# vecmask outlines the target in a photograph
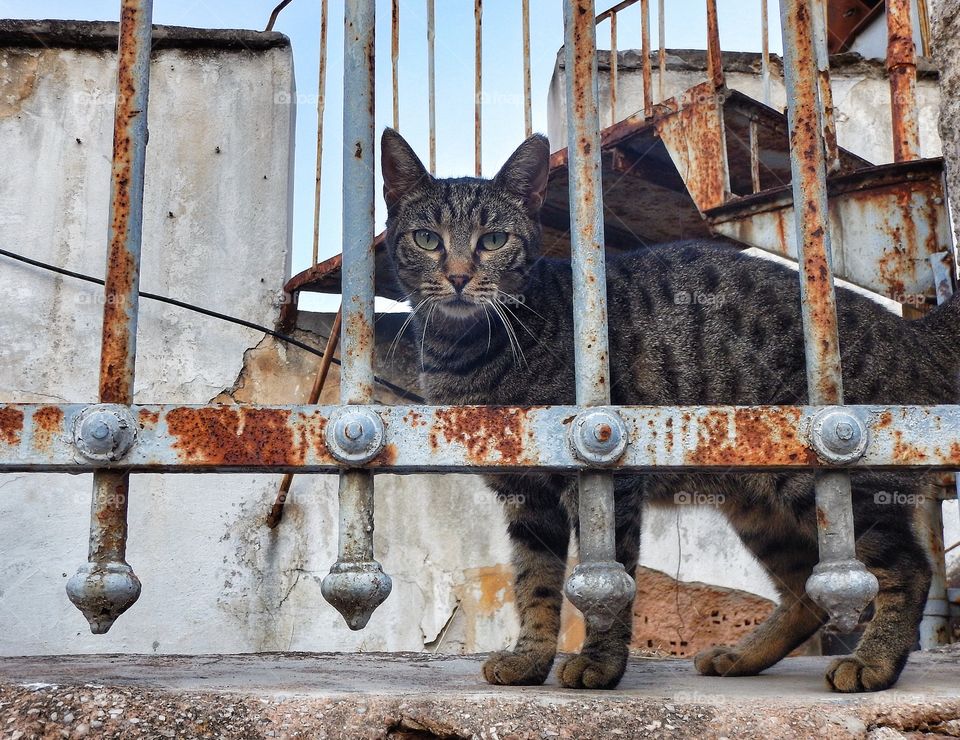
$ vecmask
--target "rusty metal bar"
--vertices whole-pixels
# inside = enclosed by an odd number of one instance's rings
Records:
[[[133,403],[143,210],[144,179],[147,139],[147,114],[152,26],[152,0],[122,0],[120,16],[110,209],[100,365],[99,396],[102,403],[128,405]],[[129,473],[100,470],[94,473],[88,560],[67,583],[67,594],[87,620],[94,634],[106,633],[117,618],[137,600],[140,592],[140,581],[125,560]],[[115,431],[125,445],[133,433],[123,416],[79,422],[86,450],[96,459],[115,452],[109,441]]]
[[[758,125],[756,119],[751,118],[749,124],[750,171],[751,175],[752,192],[757,193],[761,190],[760,175],[759,145],[758,138]]]
[[[596,25],[597,25],[623,10],[638,2],[640,0],[620,0],[622,1],[609,8],[596,16]]]
[[[835,299],[830,252],[830,234],[826,184],[826,166],[814,39],[814,15],[817,11],[817,0],[780,0],[788,110],[788,123],[795,219],[797,236],[808,395],[812,405],[843,404],[843,398]],[[853,630],[863,609],[878,592],[877,580],[856,558],[850,480],[847,472],[820,473],[815,480],[820,561],[807,583],[808,594],[825,609],[841,632]],[[835,433],[843,438],[855,426],[846,410],[840,410],[833,421]]]
[[[920,35],[921,41],[921,55],[924,57],[930,57],[932,53],[930,44],[931,32],[927,0],[917,0],[917,5]]]
[[[665,13],[664,0],[658,0],[658,66],[659,70],[658,81],[658,97],[659,101],[665,100],[664,84],[664,80],[666,69],[665,39]]]
[[[644,116],[647,118],[651,117],[653,112],[652,79],[650,53],[649,10],[649,0],[641,0],[641,45],[642,67],[642,82],[644,106]]]
[[[13,404],[0,406],[0,473],[23,472],[87,473],[97,470],[182,473],[243,472],[335,473],[342,465],[335,452],[341,444],[327,433],[342,413],[337,406],[288,405],[282,406],[171,405],[133,406],[128,415],[136,434],[128,450],[109,459],[88,458],[77,436],[82,421],[107,417],[124,406]],[[665,407],[615,406],[631,444],[608,467],[620,471],[645,471],[660,468],[691,470],[811,470],[831,468],[839,464],[824,445],[824,419],[831,412],[815,406],[695,406]],[[596,407],[577,406],[527,407],[375,406],[366,407],[380,419],[385,432],[381,451],[363,465],[377,472],[511,472],[524,469],[573,471],[586,467],[568,443],[574,419]],[[842,463],[850,468],[960,470],[960,406],[869,406],[842,407],[861,442],[860,456]]]
[[[308,406],[317,404],[325,384],[333,358],[339,344],[342,321],[342,306],[336,313],[318,369],[308,399]],[[286,473],[282,478],[275,501],[268,515],[266,522],[268,528],[274,529],[281,521],[287,497],[293,481],[293,473]]]
[[[482,11],[482,0],[474,0],[475,40],[475,176],[480,177],[482,173]]]
[[[392,82],[393,128],[399,131],[399,48],[400,14],[399,0],[392,0],[391,15],[391,60]]]
[[[761,10],[761,41],[762,45],[761,64],[762,96],[762,102],[766,105],[771,106],[770,62],[768,20],[768,0],[760,0]]]
[[[363,405],[373,400],[374,296],[374,207],[375,0],[346,0],[344,22],[343,132],[343,192],[352,196],[344,199],[342,277],[344,295],[342,305],[344,330],[340,388],[342,405],[328,432],[340,453],[338,459],[345,465],[364,459],[363,452],[382,431]],[[338,559],[322,582],[322,596],[341,613],[350,629],[361,629],[391,591],[391,580],[373,558],[374,486],[372,472],[346,466],[340,470]]]
[[[530,23],[529,0],[522,0],[522,24],[523,46],[523,69],[524,91],[524,108],[525,136],[530,137],[533,131],[532,120],[531,68],[530,47]]]
[[[323,150],[323,130],[325,107],[325,98],[327,51],[328,0],[321,0],[320,36],[319,47],[317,111],[318,116],[315,189],[314,206],[314,223],[312,253],[312,264],[316,265],[319,260],[319,247],[321,192],[321,181]]]
[[[429,170],[432,175],[436,175],[436,106],[435,83],[435,0],[426,0],[427,6],[427,37],[428,59],[428,106],[429,128]]]
[[[839,172],[841,165],[837,140],[835,118],[829,69],[829,57],[827,41],[827,0],[816,0],[813,9],[813,35],[818,77],[818,86],[822,111],[822,121],[827,173]]]
[[[613,13],[610,17],[610,75],[609,79],[610,91],[610,105],[611,117],[610,121],[611,125],[617,122],[617,95],[619,58],[617,44],[617,14]]]
[[[886,0],[888,39],[886,65],[890,82],[894,161],[899,162],[920,158],[919,124],[916,97],[916,55],[911,18],[910,0]]]
[[[724,86],[724,74],[723,70],[716,0],[707,0],[706,4],[707,34],[707,77],[718,88]]]
[[[603,198],[601,182],[595,6],[592,0],[564,0],[564,41],[572,254],[576,397],[581,406],[605,406],[610,402],[606,290],[603,227]],[[615,559],[613,476],[609,472],[582,471],[579,476],[580,561],[566,585],[567,596],[594,629],[607,630],[622,607],[632,600],[636,584]],[[615,454],[617,446],[629,439],[617,412],[602,409],[587,409],[573,420],[569,439],[583,460]]]

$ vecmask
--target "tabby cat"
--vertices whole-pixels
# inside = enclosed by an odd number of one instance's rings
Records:
[[[538,134],[522,143],[494,178],[433,179],[402,136],[388,128],[382,136],[382,166],[388,215],[386,242],[398,280],[410,296],[422,364],[421,384],[430,404],[538,405],[575,403],[571,263],[541,256],[539,217],[548,179],[549,143]],[[798,275],[794,270],[725,245],[697,239],[608,257],[607,282],[612,403],[621,405],[802,404],[807,400]],[[631,575],[637,566],[642,503],[672,503],[676,492],[694,492],[723,501],[721,511],[779,589],[781,603],[766,621],[735,646],[710,648],[694,658],[700,674],[726,676],[754,675],[772,666],[824,625],[825,614],[805,593],[805,583],[818,559],[814,496],[811,473],[731,473],[727,474],[659,473],[616,476],[616,557]],[[915,507],[895,503],[928,492],[929,480],[920,475],[865,472],[852,474],[858,556],[880,582],[873,615],[854,654],[834,660],[825,675],[830,687],[839,692],[879,691],[895,683],[915,642],[930,581],[930,564],[911,523]],[[577,490],[573,476],[560,474],[488,475],[487,482],[505,504],[521,630],[513,650],[493,654],[482,667],[485,679],[494,684],[541,684],[548,676],[556,655],[568,542],[577,525]],[[936,404],[957,402],[960,347],[956,340],[957,300],[917,321],[905,321],[864,296],[841,288],[836,291],[844,386],[847,403]],[[573,688],[612,688],[621,680],[627,661],[633,611],[627,606],[609,631],[588,630],[581,652],[558,665],[559,684]]]

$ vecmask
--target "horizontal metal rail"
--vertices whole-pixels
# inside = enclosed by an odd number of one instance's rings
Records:
[[[613,464],[591,466],[573,452],[572,434],[590,434],[595,430],[573,428],[584,407],[366,406],[382,423],[382,436],[361,462],[344,463],[334,426],[345,410],[359,407],[307,406],[148,405],[142,406],[24,404],[0,406],[0,472],[55,472],[86,473],[105,468],[133,472],[261,472],[330,473],[354,464],[376,472],[507,472],[521,470],[582,470],[594,467],[622,471],[662,469],[697,469],[714,471],[789,470],[844,467],[897,469],[960,470],[960,406],[693,406],[681,407],[613,406],[625,424],[625,451]],[[85,436],[117,428],[127,447],[91,460]]]

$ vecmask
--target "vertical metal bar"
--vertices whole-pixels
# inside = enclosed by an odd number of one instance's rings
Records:
[[[611,13],[610,18],[610,104],[611,117],[610,121],[611,125],[617,122],[617,97],[618,75],[618,65],[619,59],[617,45],[617,13]]]
[[[839,171],[840,163],[829,69],[829,58],[827,42],[827,5],[826,0],[816,0],[813,9],[813,29],[814,47],[817,65],[818,85],[822,110],[822,121],[827,173]]]
[[[482,173],[482,52],[482,0],[474,0],[475,32],[475,176],[480,177]]]
[[[649,11],[649,0],[640,0],[641,18],[641,43],[643,96],[644,104],[644,115],[648,118],[652,115],[653,109],[652,86],[652,78],[650,54]]]
[[[920,155],[918,113],[916,99],[916,55],[910,11],[910,0],[886,0],[888,39],[886,64],[890,83],[894,160],[899,162],[917,159]]]
[[[575,338],[576,401],[585,406],[606,405],[610,400],[602,189],[601,183],[595,10],[593,0],[564,0],[565,59],[571,222],[574,332]],[[596,629],[608,629],[618,611],[632,599],[636,586],[620,564],[615,562],[613,477],[609,472],[583,471],[579,476],[580,542],[581,561],[566,584],[567,595]]]
[[[312,263],[317,265],[319,256],[319,241],[321,197],[321,180],[323,149],[323,129],[325,106],[325,85],[326,79],[327,45],[328,0],[321,0],[320,39],[319,48],[318,86],[317,109],[318,118],[317,131],[316,174],[315,189],[314,216],[313,246],[312,251]]]
[[[114,126],[113,158],[99,384],[99,396],[102,403],[129,405],[133,402],[142,225],[152,22],[152,0],[122,0],[119,33],[117,87]],[[94,473],[88,562],[67,582],[67,595],[87,619],[94,634],[106,633],[119,615],[136,601],[140,592],[140,581],[125,560],[129,474],[103,471]],[[103,424],[91,433],[99,439],[110,431]]]
[[[768,4],[769,0],[760,0],[761,8],[761,33],[762,49],[761,68],[762,90],[762,101],[766,106],[771,106],[770,69],[769,38],[768,23]]]
[[[436,111],[435,88],[435,0],[427,0],[427,35],[428,57],[428,105],[429,127],[429,168],[432,175],[436,175]]]
[[[724,85],[724,74],[722,64],[722,56],[720,42],[716,0],[707,0],[707,72],[708,78],[717,88]]]
[[[393,128],[399,131],[399,71],[398,67],[399,57],[399,35],[400,17],[399,0],[392,0],[391,17],[391,52],[392,86],[393,124]]]
[[[781,0],[781,23],[783,30],[793,197],[796,223],[808,394],[810,404],[842,404],[843,398],[835,298],[830,257],[830,234],[827,204],[825,156],[819,102],[816,60],[813,44],[813,14],[816,10],[815,0]],[[855,627],[861,611],[877,594],[878,582],[856,558],[849,473],[829,472],[817,475],[815,481],[820,561],[807,583],[807,591],[816,602],[823,606],[839,629],[849,631]]]
[[[525,136],[529,138],[533,133],[532,118],[531,71],[530,44],[530,23],[529,0],[522,0],[522,23],[523,47],[524,104]]]
[[[374,170],[375,0],[346,0],[344,22],[343,133],[343,191],[351,195],[343,204],[343,346],[340,385],[341,404],[367,404],[373,399],[374,295]],[[339,484],[340,525],[338,559],[322,582],[322,595],[340,612],[351,629],[361,629],[391,591],[391,580],[373,558],[373,530],[374,490],[372,472],[360,469],[341,469]],[[368,432],[359,420],[355,431],[360,437]]]
[[[663,101],[665,97],[664,86],[664,80],[666,69],[665,40],[665,5],[664,0],[658,0],[658,65],[659,69],[658,84],[658,100]]]
[[[758,193],[761,188],[760,177],[759,156],[758,125],[756,119],[751,118],[749,125],[750,162],[752,191],[754,193]]]
[[[930,39],[931,33],[927,0],[917,0],[917,7],[919,19],[919,26],[921,42],[921,55],[924,57],[931,57],[931,52]]]

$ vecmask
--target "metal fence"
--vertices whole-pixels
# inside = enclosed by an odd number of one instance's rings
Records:
[[[132,472],[337,472],[340,477],[339,558],[323,582],[323,594],[355,630],[363,627],[392,586],[373,554],[374,472],[505,472],[537,469],[576,472],[580,491],[580,560],[567,585],[566,593],[587,619],[601,628],[634,595],[634,583],[614,557],[613,471],[688,470],[814,470],[821,559],[806,587],[841,629],[850,629],[877,591],[877,581],[855,557],[849,470],[859,468],[960,470],[960,406],[844,406],[827,214],[826,175],[832,156],[824,107],[826,70],[822,7],[817,0],[781,0],[789,129],[810,405],[781,407],[614,407],[610,405],[595,12],[593,0],[564,0],[564,11],[575,338],[576,407],[512,407],[373,406],[374,204],[374,0],[345,1],[343,191],[350,193],[343,210],[343,347],[340,406],[132,405],[137,313],[152,6],[151,0],[122,0],[110,220],[98,405],[7,404],[0,406],[0,472],[93,472],[89,560],[68,583],[67,592],[96,632],[103,632],[137,599],[141,585],[125,559],[127,490]],[[707,0],[709,82],[723,84],[715,2]],[[912,47],[904,44],[890,67],[909,94]],[[915,156],[915,126],[905,125],[903,157]],[[645,109],[652,103],[650,70],[644,69]],[[649,33],[644,25],[644,59],[649,68]],[[616,47],[616,9],[607,12]],[[478,38],[482,3],[475,1]],[[436,161],[431,135],[431,170]]]

